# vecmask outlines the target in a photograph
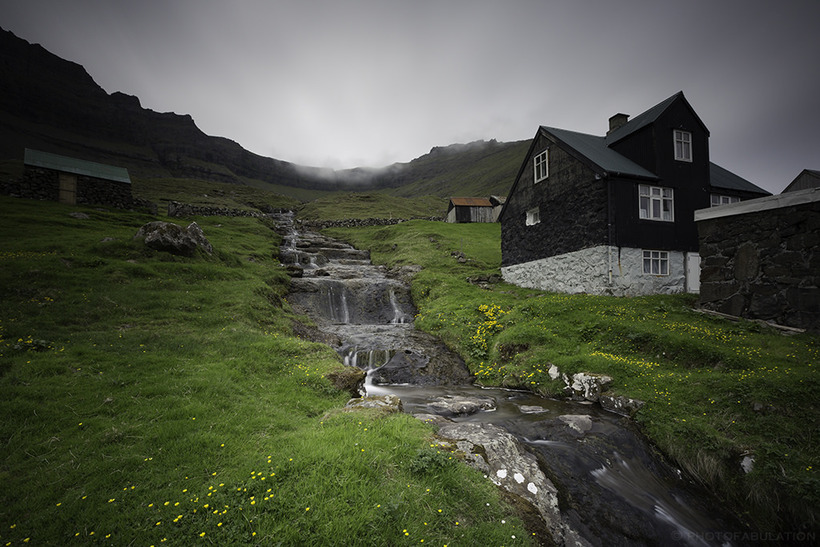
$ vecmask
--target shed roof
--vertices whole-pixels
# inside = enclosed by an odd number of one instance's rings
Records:
[[[119,167],[68,157],[26,148],[24,156],[24,164],[27,165],[82,175],[108,180],[130,184],[131,180],[127,169]]]
[[[769,192],[757,186],[745,179],[711,162],[710,163],[710,183],[711,187],[752,192],[762,195],[771,195]]]
[[[540,128],[578,152],[606,172],[619,175],[626,175],[655,180],[659,177],[607,146],[606,138],[567,130],[542,126]]]
[[[481,207],[492,207],[492,204],[488,198],[470,197],[451,197],[450,202],[451,207],[456,206]]]

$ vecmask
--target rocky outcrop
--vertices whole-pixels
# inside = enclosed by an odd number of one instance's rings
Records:
[[[185,228],[172,223],[160,221],[155,221],[143,225],[133,239],[143,239],[146,245],[153,249],[183,256],[193,256],[198,248],[208,254],[213,254],[212,246],[205,236],[201,228],[194,221]]]
[[[359,397],[364,394],[364,386],[366,375],[365,371],[354,367],[345,367],[341,369],[334,370],[326,374],[326,378],[339,390],[348,392],[353,397]]]
[[[489,423],[458,423],[437,421],[439,426],[438,435],[444,441],[443,445],[450,448],[462,457],[467,464],[481,471],[495,484],[512,494],[528,502],[536,508],[554,540],[562,545],[590,545],[564,521],[558,506],[558,492],[555,486],[539,467],[537,459],[529,452],[523,449],[514,436],[497,426]],[[419,418],[430,421],[426,414]]]

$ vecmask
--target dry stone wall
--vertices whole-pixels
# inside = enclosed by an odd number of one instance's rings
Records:
[[[703,308],[745,318],[765,320],[788,326],[820,331],[820,190],[813,199],[792,205],[770,208],[764,210],[699,219],[698,224],[701,258],[701,276],[700,303]]]

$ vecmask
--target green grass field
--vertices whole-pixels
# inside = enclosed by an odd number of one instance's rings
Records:
[[[374,261],[390,265],[421,264],[424,268],[413,280],[413,294],[420,311],[415,326],[437,335],[462,355],[479,383],[529,389],[547,395],[559,395],[564,383],[549,379],[550,364],[565,373],[587,372],[607,374],[613,378],[612,393],[644,400],[646,404],[634,417],[645,434],[672,460],[730,504],[741,516],[761,530],[788,532],[817,528],[820,503],[818,410],[820,337],[809,334],[787,336],[769,327],[750,321],[733,322],[695,312],[696,297],[683,295],[624,298],[555,294],[498,283],[485,290],[467,279],[500,273],[500,227],[495,224],[453,224],[413,221],[394,226],[328,231],[360,247],[371,249]],[[744,456],[754,456],[754,470],[746,475],[739,464]],[[461,252],[467,261],[456,260]]]
[[[343,366],[329,347],[296,339],[290,333],[291,313],[284,299],[288,280],[277,261],[279,238],[265,222],[250,218],[196,218],[216,252],[185,259],[149,249],[131,238],[142,224],[155,218],[141,214],[0,197],[0,413],[0,543],[11,545],[228,545],[232,544],[285,545],[526,545],[532,535],[490,482],[437,447],[429,426],[407,416],[340,412],[349,396],[336,390],[324,375]],[[88,220],[68,216],[75,210],[88,214]]]

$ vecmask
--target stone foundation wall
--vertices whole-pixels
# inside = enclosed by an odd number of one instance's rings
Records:
[[[642,270],[642,249],[597,246],[556,256],[500,268],[505,281],[519,286],[562,293],[576,294],[580,293],[621,296],[630,296],[679,293],[685,291],[685,253],[669,251],[670,274],[665,276],[644,274]],[[611,263],[612,279],[609,274]]]
[[[700,304],[703,308],[745,318],[772,321],[779,324],[820,332],[820,188],[764,198],[697,212],[696,217],[699,232],[701,255],[701,279]]]

